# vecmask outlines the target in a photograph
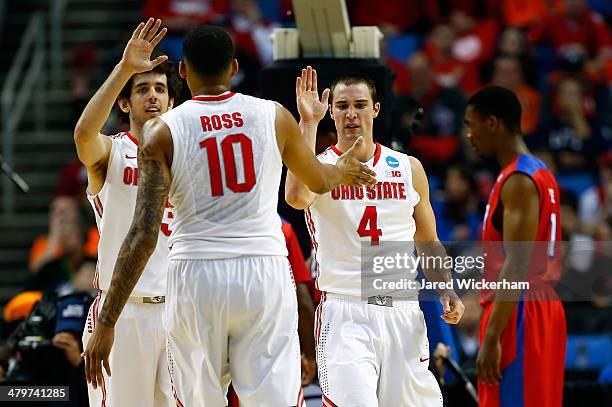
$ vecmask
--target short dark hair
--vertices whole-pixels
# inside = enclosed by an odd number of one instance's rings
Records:
[[[372,79],[365,75],[358,73],[349,73],[338,78],[334,80],[331,86],[330,91],[330,104],[334,103],[333,102],[333,96],[335,89],[337,85],[342,84],[346,86],[355,85],[363,83],[369,88],[371,97],[374,103],[378,102],[378,98],[375,83]]]
[[[224,73],[230,66],[234,58],[234,45],[231,38],[227,32],[221,28],[210,25],[200,25],[187,33],[183,41],[183,56],[188,61],[191,68],[197,73],[205,77],[215,77]]]
[[[495,116],[503,122],[509,130],[516,132],[520,132],[521,128],[520,124],[522,111],[521,105],[515,93],[501,86],[489,86],[480,90],[470,97],[467,104],[480,114],[481,117]]]
[[[151,71],[141,73],[144,74],[152,72],[166,75],[167,81],[168,93],[170,98],[174,99],[176,105],[177,99],[180,95],[183,83],[178,74],[178,71],[175,64],[172,61],[168,60],[153,68]],[[119,94],[119,98],[121,98],[129,100],[131,95],[134,77],[139,74],[134,74],[128,81]],[[121,119],[125,122],[129,123],[129,115],[120,110],[119,113]],[[152,58],[157,57],[154,54]]]

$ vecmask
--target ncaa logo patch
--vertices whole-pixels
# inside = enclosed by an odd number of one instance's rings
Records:
[[[396,158],[389,156],[386,157],[386,162],[390,167],[395,168],[399,166],[399,162]]]

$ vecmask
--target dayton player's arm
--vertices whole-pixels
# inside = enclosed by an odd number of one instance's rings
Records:
[[[501,192],[501,201],[503,205],[503,247],[506,257],[499,276],[499,281],[505,280],[511,282],[524,281],[533,248],[533,241],[536,239],[539,221],[539,194],[534,181],[524,174],[520,173],[511,174],[503,185]],[[479,351],[477,359],[477,372],[480,380],[491,384],[498,383],[501,378],[500,364],[501,360],[501,351],[500,338],[515,308],[520,296],[520,290],[497,290],[492,310],[487,325],[482,345]]]
[[[297,105],[300,116],[300,120],[299,127],[304,140],[311,151],[315,152],[316,140],[316,135],[318,124],[324,117],[328,107],[329,89],[324,89],[321,100],[320,101],[317,88],[317,72],[309,66],[302,70],[301,76],[296,79],[296,93]],[[288,171],[285,186],[285,198],[287,203],[296,209],[305,209],[309,207],[318,195],[313,192],[290,171]]]
[[[416,228],[414,239],[419,254],[423,253],[425,257],[446,258],[446,253],[445,248],[439,240],[437,234],[435,216],[429,198],[429,187],[427,177],[423,167],[419,160],[410,156],[409,158],[411,169],[414,189],[420,195],[420,202],[415,206],[413,216],[415,220]],[[444,313],[440,317],[446,322],[452,324],[457,324],[461,318],[464,312],[464,306],[453,289],[448,290],[439,290],[440,294],[440,300],[443,306]],[[429,281],[434,282],[450,282],[452,277],[450,270],[440,269],[433,269],[429,267],[423,267],[424,274]],[[440,262],[432,262],[437,265]]]
[[[84,353],[86,364],[86,378],[95,388],[103,383],[101,362],[110,377],[110,368],[108,360],[114,337],[114,326],[133,289],[140,277],[148,260],[156,246],[163,213],[170,186],[171,178],[170,169],[172,161],[173,145],[169,128],[160,118],[150,119],[144,126],[142,133],[142,143],[138,153],[139,182],[134,217],[129,231],[119,252],[110,287],[93,334]]]
[[[92,193],[98,193],[105,181],[107,166],[111,148],[111,140],[100,132],[110,113],[122,89],[134,74],[144,72],[152,69],[166,60],[167,56],[161,56],[150,62],[150,57],[153,50],[165,34],[166,28],[159,30],[161,24],[160,20],[149,19],[146,24],[140,23],[127,44],[122,59],[114,69],[110,75],[88,103],[75,127],[74,138],[79,158],[87,169],[89,185]]]
[[[336,165],[324,164],[317,159],[313,152],[307,145],[300,133],[298,125],[289,111],[277,104],[275,124],[277,142],[283,161],[291,172],[307,186],[310,191],[319,194],[327,193],[339,184],[352,185],[365,185],[370,186],[376,184],[375,173],[356,159],[355,156],[363,146],[363,140],[361,136],[348,151],[339,158]]]

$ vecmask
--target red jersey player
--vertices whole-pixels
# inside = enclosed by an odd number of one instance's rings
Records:
[[[508,289],[511,285],[503,285],[502,289],[482,291],[483,314],[480,331],[480,348],[477,359],[479,406],[561,406],[566,342],[566,325],[563,307],[554,290],[554,285],[560,278],[560,256],[559,250],[560,226],[559,193],[556,181],[543,162],[529,153],[520,133],[521,106],[515,94],[503,87],[487,87],[474,94],[469,100],[465,115],[468,138],[477,152],[483,156],[495,158],[502,168],[490,195],[483,225],[483,243],[487,254],[483,279],[488,282],[529,282],[529,288],[523,291]]]

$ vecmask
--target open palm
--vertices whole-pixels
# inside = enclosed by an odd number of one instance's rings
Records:
[[[317,73],[310,65],[306,68],[302,70],[302,75],[296,79],[296,94],[298,111],[302,121],[318,121],[322,120],[326,113],[328,107],[329,89],[325,89],[320,100],[317,88]]]
[[[151,18],[145,23],[140,23],[133,33],[125,48],[121,62],[125,68],[134,73],[140,73],[149,71],[169,58],[166,56],[160,56],[153,60],[150,60],[152,52],[155,47],[161,40],[167,31],[166,27],[160,30],[161,24],[161,20],[155,20]]]

